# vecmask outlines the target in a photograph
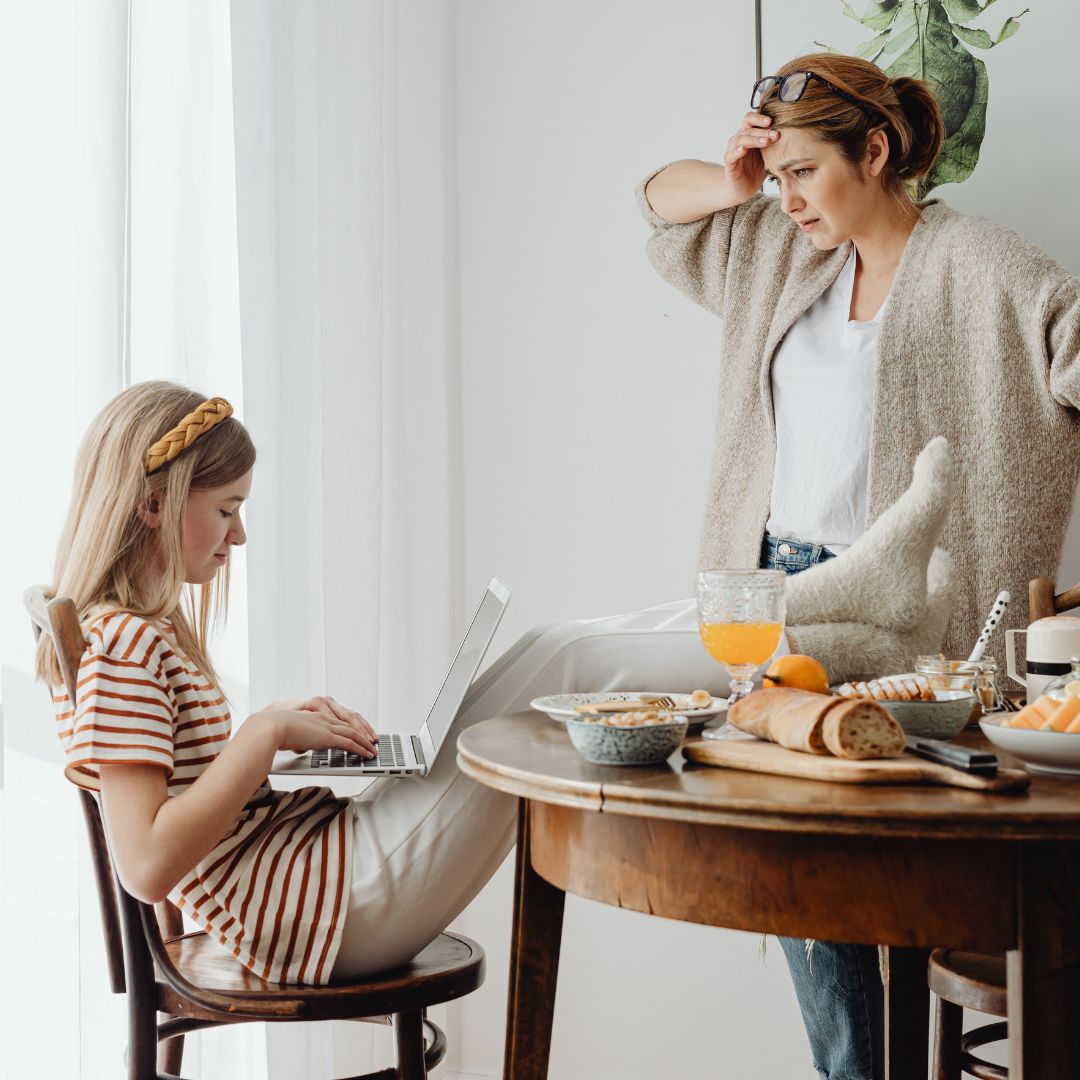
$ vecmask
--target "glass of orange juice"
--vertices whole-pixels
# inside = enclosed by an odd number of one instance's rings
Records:
[[[753,689],[752,679],[758,668],[772,656],[782,640],[785,618],[785,573],[775,570],[707,570],[698,575],[697,595],[700,633],[706,649],[714,659],[723,664],[730,677],[731,694],[728,699],[729,706]],[[706,737],[721,737],[718,731],[706,729],[702,734]]]

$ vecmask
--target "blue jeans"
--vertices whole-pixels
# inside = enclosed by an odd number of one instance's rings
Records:
[[[779,569],[790,575],[803,571],[820,562],[835,558],[834,554],[824,547],[789,539],[777,538],[765,533],[762,543],[759,566],[764,569]]]
[[[846,944],[817,941],[809,945],[804,939],[780,938],[810,1043],[815,1069],[828,1080],[884,1080],[884,994],[876,945]],[[794,574],[835,556],[821,546],[764,536],[759,566]]]

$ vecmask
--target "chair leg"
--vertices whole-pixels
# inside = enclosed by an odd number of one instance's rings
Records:
[[[934,1045],[933,1053],[932,1080],[961,1080],[962,1070],[961,1066],[962,1058],[961,1044],[963,1013],[962,1007],[946,1000],[936,996]]]
[[[152,1005],[148,1007],[135,1001],[129,1000],[128,1033],[128,1043],[126,1051],[126,1059],[128,1080],[156,1080],[157,1072],[157,1054],[158,1048],[155,1015]],[[129,999],[134,996],[129,993]]]
[[[397,1056],[397,1080],[426,1080],[427,1075],[422,1011],[418,1009],[394,1014],[392,1018],[395,1036]]]
[[[182,1068],[185,1035],[178,1035],[158,1044],[158,1071],[170,1075],[179,1076]]]

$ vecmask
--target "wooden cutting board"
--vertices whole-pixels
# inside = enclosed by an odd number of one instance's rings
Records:
[[[892,759],[852,760],[791,750],[767,741],[734,739],[706,740],[689,740],[683,747],[684,756],[692,761],[710,765],[817,780],[861,784],[935,784],[989,792],[1019,792],[1027,789],[1031,779],[1025,771],[999,768],[995,777],[973,775],[908,754]]]

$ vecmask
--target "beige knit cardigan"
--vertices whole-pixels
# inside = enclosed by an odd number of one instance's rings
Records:
[[[999,589],[1008,588],[1014,597],[1004,624],[1018,628],[1027,624],[1027,581],[1035,575],[1056,575],[1080,465],[1080,280],[1008,228],[958,213],[934,198],[924,203],[899,266],[878,337],[868,475],[868,525],[907,488],[917,452],[936,434],[948,437],[955,461],[955,500],[941,541],[958,567],[959,593],[943,646],[947,653],[968,654]],[[821,253],[781,209],[777,198],[756,195],[743,204],[688,224],[670,224],[650,208],[643,191],[652,174],[637,187],[639,209],[652,228],[648,256],[662,277],[721,319],[720,394],[712,467],[700,553],[701,567],[756,567],[770,506],[776,444],[769,368],[778,345],[791,326],[838,276],[850,253],[849,244]],[[998,629],[991,651],[1000,657],[1004,642]]]

